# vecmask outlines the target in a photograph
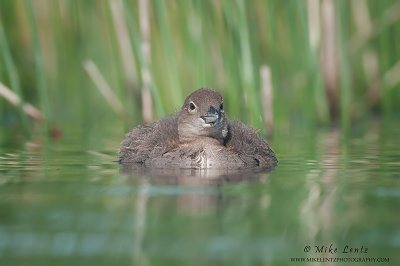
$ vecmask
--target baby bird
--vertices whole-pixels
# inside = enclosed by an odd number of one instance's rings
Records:
[[[217,92],[209,88],[202,88],[190,94],[186,99],[180,111],[175,114],[146,125],[135,128],[127,134],[119,149],[120,163],[139,163],[149,167],[162,168],[172,167],[189,168],[238,168],[261,167],[271,168],[277,165],[278,160],[268,145],[253,128],[249,127],[237,120],[228,120],[225,114],[222,96]]]

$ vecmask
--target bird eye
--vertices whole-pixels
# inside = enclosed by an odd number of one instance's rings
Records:
[[[220,106],[220,110],[223,110],[223,102],[221,102]]]
[[[189,102],[188,112],[189,110],[189,112],[193,112],[196,108],[196,104],[195,106],[194,102],[190,101],[192,102]]]

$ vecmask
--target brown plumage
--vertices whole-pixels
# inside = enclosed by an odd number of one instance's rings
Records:
[[[121,163],[140,163],[150,167],[162,168],[167,167],[202,168],[232,168],[263,167],[274,167],[278,162],[273,151],[254,129],[236,120],[228,121],[224,113],[222,96],[217,92],[208,88],[202,88],[189,95],[179,112],[171,116],[163,118],[153,123],[137,127],[127,134],[126,138],[121,144],[119,154]]]

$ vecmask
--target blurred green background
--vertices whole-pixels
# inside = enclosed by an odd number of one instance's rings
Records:
[[[400,202],[400,137],[400,1],[388,0],[251,0],[133,0],[0,0],[0,265],[92,265],[298,265],[290,258],[305,257],[331,257],[327,254],[303,253],[305,245],[368,247],[368,254],[334,254],[341,258],[388,258],[386,265],[400,265],[400,217],[398,213]],[[201,87],[211,87],[223,93],[227,114],[255,127],[265,136],[279,159],[279,166],[270,173],[233,173],[207,176],[207,171],[193,169],[156,173],[125,171],[116,162],[119,143],[130,128],[179,110],[186,95]]]
[[[0,5],[0,83],[12,91],[24,101],[38,108],[44,117],[42,123],[40,116],[33,119],[26,114],[22,105],[15,106],[0,96],[0,145],[19,145],[28,136],[57,138],[61,135],[77,134],[105,136],[109,132],[123,133],[140,123],[152,121],[179,109],[185,97],[192,91],[201,87],[211,87],[223,93],[228,114],[256,127],[266,135],[288,133],[296,126],[309,130],[319,126],[340,125],[344,132],[348,132],[352,122],[374,115],[385,118],[400,114],[400,2],[393,0],[369,1],[365,0],[351,1],[314,0],[260,1],[229,0],[213,1],[165,1],[159,0],[139,1],[25,0],[1,0]]]

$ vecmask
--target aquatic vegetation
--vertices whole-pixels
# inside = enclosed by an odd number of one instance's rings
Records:
[[[348,132],[351,122],[372,113],[382,114],[386,117],[399,111],[400,92],[399,88],[400,28],[400,4],[396,1],[318,1],[254,1],[250,4],[244,1],[171,1],[149,0],[127,1],[122,0],[108,1],[0,1],[0,51],[0,82],[14,91],[22,99],[19,110],[0,99],[1,123],[4,127],[7,114],[19,113],[19,118],[11,115],[14,127],[22,126],[20,132],[29,132],[32,128],[22,108],[25,101],[39,108],[46,120],[41,126],[45,128],[66,123],[91,129],[95,125],[118,123],[122,132],[143,121],[150,121],[177,110],[185,95],[201,87],[211,87],[221,92],[226,100],[226,108],[231,115],[247,122],[267,134],[291,131],[292,124],[303,124],[305,128],[328,124],[340,120],[343,131]],[[85,70],[85,62],[92,62],[97,69],[96,76],[111,87],[114,105],[99,92],[98,83]]]

